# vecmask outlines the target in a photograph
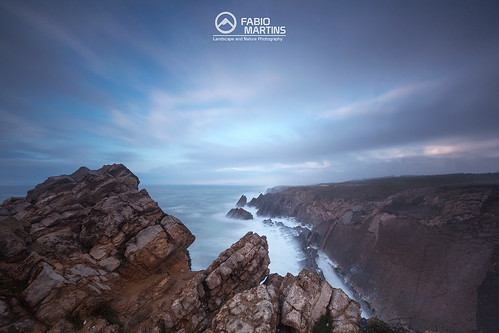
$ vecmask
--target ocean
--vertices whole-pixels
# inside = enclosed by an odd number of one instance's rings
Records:
[[[226,218],[226,213],[235,206],[242,194],[247,195],[248,201],[262,193],[266,193],[266,188],[259,186],[203,185],[141,185],[140,188],[145,188],[153,200],[157,202],[163,211],[180,219],[196,237],[195,242],[188,248],[191,258],[192,270],[202,270],[207,268],[218,255],[250,231],[266,236],[269,245],[270,269],[271,273],[277,273],[283,276],[289,273],[297,275],[303,267],[301,261],[306,258],[292,232],[263,222],[267,218],[256,216],[256,209],[244,207],[255,216],[253,220],[241,220]],[[356,299],[355,295],[334,270],[334,263],[320,250],[316,261],[325,278],[333,287],[343,289],[349,297]],[[0,186],[0,201],[12,196],[25,196],[27,191],[34,186]],[[292,219],[284,218],[275,219],[288,227],[305,226]],[[363,306],[362,315],[367,318],[368,313]]]

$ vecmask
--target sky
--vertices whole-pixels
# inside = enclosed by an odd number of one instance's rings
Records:
[[[395,1],[270,1],[247,0],[227,1],[0,1],[0,185],[36,184],[53,175],[69,174],[83,165],[93,169],[106,164],[123,163],[146,184],[224,184],[297,185],[386,176],[499,171],[499,1]],[[214,41],[216,16],[226,10],[237,19],[237,29],[230,34],[242,33],[241,18],[269,18],[271,26],[285,26],[283,41]]]

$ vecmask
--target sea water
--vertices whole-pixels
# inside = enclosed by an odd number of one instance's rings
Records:
[[[177,217],[187,226],[196,237],[195,241],[189,248],[193,270],[201,270],[207,268],[218,255],[250,231],[266,236],[269,248],[270,263],[269,268],[271,273],[277,273],[284,276],[289,272],[294,275],[298,275],[302,268],[299,262],[307,257],[301,250],[292,232],[262,222],[269,217],[261,217],[256,215],[256,209],[247,206],[243,208],[253,214],[254,220],[240,220],[227,218],[226,213],[234,207],[242,194],[246,195],[248,201],[266,191],[266,187],[256,186],[192,185],[172,185],[158,186],[150,185],[146,187],[150,195],[166,213]],[[333,287],[343,289],[350,298],[358,299],[334,269],[334,263],[320,250],[316,260],[318,266],[322,271],[325,278]],[[278,221],[291,228],[298,226],[307,227],[291,218],[279,218],[273,220]],[[361,307],[363,317],[369,317],[370,314],[364,306]]]
[[[198,185],[146,185],[141,187],[147,190],[152,199],[156,201],[164,212],[179,218],[197,238],[188,249],[191,256],[192,270],[202,270],[207,268],[218,255],[250,231],[266,236],[269,245],[270,269],[271,273],[277,273],[283,276],[289,273],[297,276],[301,269],[300,261],[306,257],[300,248],[291,229],[286,230],[264,223],[265,217],[256,216],[256,209],[249,207],[244,208],[253,215],[254,220],[239,220],[226,217],[226,213],[231,209],[236,207],[236,203],[242,194],[247,195],[248,201],[266,191],[266,187],[256,186]],[[349,297],[355,298],[354,294],[336,273],[331,260],[320,250],[317,263],[327,281],[334,287],[343,289]],[[0,202],[9,197],[16,196],[25,196],[27,191],[35,186],[0,186]],[[298,226],[307,227],[290,218],[279,218],[275,220],[291,228]],[[362,306],[362,315],[366,318],[370,314]]]

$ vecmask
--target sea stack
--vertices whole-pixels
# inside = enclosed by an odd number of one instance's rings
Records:
[[[247,197],[244,195],[242,195],[236,204],[237,205],[235,206],[240,208],[246,206],[247,202]]]
[[[249,220],[253,219],[253,215],[249,212],[245,210],[242,208],[232,208],[226,215],[226,217],[232,218],[234,219]]]

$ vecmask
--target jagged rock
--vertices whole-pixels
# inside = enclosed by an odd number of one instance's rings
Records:
[[[95,204],[87,217],[82,222],[82,228],[80,234],[80,239],[85,246],[92,247],[98,244],[104,244],[108,243],[122,231],[126,236],[135,235],[144,228],[155,224],[161,219],[163,212],[159,208],[156,202],[152,201],[145,189],[140,191],[131,191],[119,194],[115,196],[104,198]]]
[[[275,226],[274,220],[273,222],[272,219],[264,219],[263,222],[264,225],[272,227]]]
[[[0,242],[0,278],[2,286],[0,297],[0,332],[69,332],[82,325],[81,332],[202,332],[209,330],[232,332],[274,332],[285,324],[294,327],[290,306],[300,309],[301,318],[295,325],[309,327],[322,308],[328,306],[346,326],[355,318],[355,303],[351,304],[340,295],[330,305],[327,290],[331,289],[325,281],[317,282],[305,272],[296,277],[290,276],[272,278],[273,284],[259,285],[269,274],[268,244],[265,237],[249,232],[225,251],[204,271],[192,272],[187,249],[195,238],[180,220],[163,212],[144,190],[138,191],[138,180],[124,165],[111,165],[94,171],[83,167],[71,175],[51,177],[28,192],[27,198],[8,198],[1,206],[0,228],[3,238]],[[303,283],[309,280],[319,285],[304,287]],[[309,306],[299,308],[302,296]]]
[[[213,320],[211,332],[244,333],[242,332],[269,333],[276,332],[277,325],[279,324],[279,308],[278,299],[273,287],[264,285],[260,285],[256,287],[238,294],[237,294],[224,304]]]
[[[227,332],[289,332],[306,333],[311,332],[314,325],[319,318],[329,310],[335,323],[334,333],[346,332],[351,333],[359,332],[357,324],[360,319],[360,305],[346,296],[340,289],[333,288],[314,271],[302,270],[298,276],[288,274],[284,277],[274,274],[270,275],[264,284],[235,295],[224,304],[213,320],[211,328],[204,333]]]
[[[268,286],[273,286],[279,296],[279,301],[282,305],[281,310],[281,325],[292,328],[297,332],[303,333],[311,331],[315,322],[327,311],[331,311],[332,318],[340,324],[335,328],[335,332],[357,332],[357,322],[361,319],[360,314],[360,304],[350,299],[339,289],[334,289],[314,271],[306,270],[302,270],[297,277],[288,273],[284,278],[275,274],[270,276],[266,283]],[[346,299],[341,296],[345,295]]]
[[[236,207],[244,207],[247,203],[247,197],[244,195],[242,195],[238,201],[237,200]]]
[[[190,262],[186,249],[195,238],[180,221],[163,213],[145,190],[138,191],[138,178],[122,165],[109,165],[93,171],[83,167],[71,175],[51,177],[28,192],[26,198],[13,198],[5,200],[1,207],[3,213],[0,222],[0,228],[3,237],[0,241],[0,273],[13,284],[22,285],[27,280],[27,287],[8,301],[21,300],[34,315],[35,324],[41,323],[50,327],[61,321],[64,316],[74,311],[87,316],[96,302],[112,301],[112,290],[120,287],[124,278],[116,271],[121,271],[130,279],[142,278],[166,267],[188,271]],[[32,322],[23,319],[26,315],[17,314],[9,327],[24,327]]]
[[[224,302],[238,292],[249,289],[256,286],[265,279],[269,272],[268,268],[270,261],[268,254],[268,245],[265,236],[260,236],[249,231],[246,235],[228,249],[221,253],[219,257],[207,268],[206,272],[207,276],[204,282],[207,288],[207,294],[209,298],[208,305],[208,309],[212,311],[219,308]]]
[[[180,274],[173,272],[167,278],[160,281],[153,287],[144,290],[121,305],[122,309],[128,309],[132,317],[143,318],[139,323],[131,325],[132,331],[139,330],[150,332],[179,332],[183,330],[187,332],[199,332],[209,327],[208,317],[213,317],[218,311],[223,303],[234,295],[258,285],[267,275],[269,262],[266,239],[256,234],[248,233],[219,256],[206,271],[202,271],[194,274],[187,272]],[[165,293],[173,296],[164,298]]]
[[[434,329],[442,331],[461,332],[497,330],[499,314],[499,297],[491,296],[490,289],[496,290],[494,280],[498,260],[495,254],[499,236],[499,173],[478,175],[455,175],[404,177],[397,177],[312,186],[291,187],[275,192],[269,191],[247,204],[258,209],[257,214],[270,217],[281,216],[291,217],[314,226],[309,240],[337,263],[338,268],[357,292],[368,299],[377,316],[386,321],[396,318],[406,318],[406,324],[416,330]]]
[[[151,293],[156,296],[147,302],[141,305],[134,314],[136,318],[145,317],[138,322],[134,321],[130,322],[129,326],[132,332],[179,332],[183,330],[186,332],[198,332],[202,331],[208,327],[208,322],[205,303],[205,294],[202,282],[206,275],[202,271],[187,279],[183,284],[176,280],[171,276],[162,280],[151,289],[148,289],[141,293],[140,298],[147,297],[151,298]],[[169,297],[164,297],[173,291],[175,288],[179,289]]]
[[[226,215],[226,217],[237,219],[248,220],[253,219],[253,215],[249,212],[245,210],[242,208],[233,208],[235,209],[231,209]]]
[[[335,326],[334,332],[342,332],[346,333],[351,332],[358,332],[358,327],[357,323],[359,322],[361,318],[360,307],[359,303],[351,299],[347,296],[343,290],[335,288],[333,288],[333,292],[331,298],[328,308],[334,320]]]

